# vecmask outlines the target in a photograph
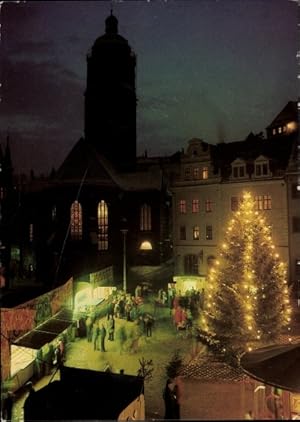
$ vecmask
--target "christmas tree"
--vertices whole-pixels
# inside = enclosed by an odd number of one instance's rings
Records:
[[[244,193],[239,209],[235,214],[233,219],[229,222],[220,252],[220,259],[216,260],[208,276],[208,294],[204,313],[201,323],[203,330],[218,341],[225,349],[228,345],[234,350],[240,349],[245,350],[254,340],[266,343],[276,339],[284,327],[288,326],[291,320],[291,309],[289,301],[289,291],[286,278],[286,265],[281,262],[273,244],[269,227],[264,217],[256,209],[256,203],[250,193]]]

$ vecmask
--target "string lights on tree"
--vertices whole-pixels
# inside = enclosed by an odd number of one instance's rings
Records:
[[[284,327],[289,327],[291,320],[291,310],[287,280],[287,272],[286,265],[281,261],[272,241],[271,230],[264,216],[256,208],[256,203],[250,192],[245,192],[238,210],[230,221],[227,228],[224,241],[220,249],[219,259],[215,261],[208,276],[208,291],[205,310],[201,321],[202,329],[210,336],[217,339],[225,348],[228,346],[234,349],[251,350],[250,343],[258,341],[264,344],[276,340]]]

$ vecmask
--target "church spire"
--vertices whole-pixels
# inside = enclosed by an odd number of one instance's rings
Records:
[[[113,15],[112,10],[112,8],[111,7],[110,16],[107,17],[105,22],[106,28],[105,32],[107,33],[105,34],[118,34],[118,22],[117,18]]]

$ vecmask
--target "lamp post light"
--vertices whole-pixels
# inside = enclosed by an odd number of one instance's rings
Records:
[[[123,234],[123,289],[126,294],[127,291],[127,276],[126,259],[126,236],[128,232],[128,229],[121,229],[121,233]]]

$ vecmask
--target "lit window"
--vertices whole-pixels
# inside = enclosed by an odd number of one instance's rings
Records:
[[[71,217],[71,228],[70,226],[71,232],[71,238],[75,240],[81,240],[82,238],[82,206],[77,200],[72,203],[70,211]]]
[[[199,211],[199,200],[197,199],[193,199],[192,202],[192,213],[198,213]]]
[[[33,242],[34,236],[33,224],[31,224],[33,223],[29,224],[29,241],[32,242]]]
[[[292,121],[288,123],[286,127],[286,131],[289,133],[293,132],[297,130],[297,123],[296,121]]]
[[[212,212],[212,201],[209,199],[208,198],[205,202],[205,211],[208,212]]]
[[[186,201],[184,200],[180,200],[179,203],[179,210],[180,214],[186,214]]]
[[[203,167],[202,172],[202,178],[204,179],[208,179],[208,167]]]
[[[5,191],[4,187],[1,186],[0,189],[0,199],[3,200],[5,196]]]
[[[140,250],[152,250],[152,246],[151,242],[147,241],[143,241],[140,246]]]
[[[259,196],[255,196],[255,201],[257,211],[258,210],[263,210],[263,199],[262,195],[257,195]]]
[[[278,133],[282,133],[282,127],[279,127],[278,129]]]
[[[184,170],[184,179],[186,180],[190,180],[191,176],[191,169],[190,167],[186,167]]]
[[[188,274],[192,275],[197,275],[198,273],[198,259],[197,255],[186,255],[184,258],[184,272],[187,276]]]
[[[213,238],[213,236],[212,225],[206,225],[206,239],[208,240],[212,240]]]
[[[200,230],[199,226],[194,226],[193,229],[193,240],[199,240],[200,236]]]
[[[271,195],[257,195],[259,196],[255,196],[256,209],[259,210],[268,210],[272,209],[272,204]]]
[[[140,212],[140,230],[143,231],[149,231],[152,229],[151,212],[151,208],[149,205],[145,204],[141,207]]]
[[[273,128],[272,133],[274,136],[276,134],[276,130],[277,129]]]
[[[106,202],[102,199],[98,204],[97,217],[98,215],[98,250],[108,250],[108,208]]]
[[[194,180],[198,180],[199,178],[199,169],[198,167],[194,167],[193,170],[193,178]]]
[[[186,240],[186,227],[184,226],[180,226],[180,240]]]
[[[264,210],[268,210],[272,209],[272,206],[271,195],[264,195],[263,198],[263,206]]]

